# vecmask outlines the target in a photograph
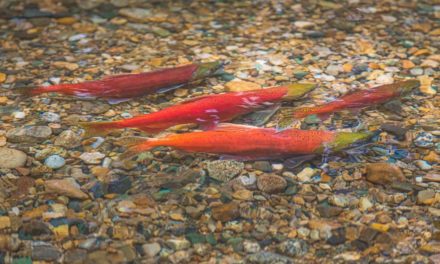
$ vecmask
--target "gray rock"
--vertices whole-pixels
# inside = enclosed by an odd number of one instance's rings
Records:
[[[84,263],[85,260],[87,255],[87,251],[83,249],[74,249],[66,252],[63,259],[64,263],[76,264],[80,264]]]
[[[429,205],[433,203],[435,198],[435,194],[436,194],[434,190],[429,189],[427,190],[423,190],[419,192],[418,191],[417,198],[417,202],[420,204],[424,204]]]
[[[271,252],[266,251],[262,251],[254,254],[249,255],[246,257],[247,263],[262,264],[292,264],[293,260],[287,257]]]
[[[56,138],[54,144],[57,146],[61,146],[69,149],[70,148],[74,148],[80,145],[81,143],[81,138],[76,133],[71,130],[65,130]]]
[[[50,127],[46,126],[27,126],[29,127],[24,127],[12,129],[7,132],[6,136],[10,142],[17,143],[39,143],[43,141],[49,137],[52,133],[52,131]]]
[[[132,20],[140,22],[141,21],[146,21],[150,16],[151,18],[152,13],[149,9],[135,8],[124,8],[119,10],[119,14],[128,18]]]
[[[65,164],[65,159],[62,157],[58,155],[52,155],[48,157],[47,157],[45,161],[45,165],[53,169],[57,169],[63,167]]]
[[[211,161],[206,163],[206,167],[208,171],[209,177],[220,181],[225,182],[230,180],[240,173],[244,168],[244,163],[236,161],[230,160],[219,160],[215,161]]]
[[[41,119],[45,120],[47,122],[55,123],[60,121],[60,117],[59,114],[58,114],[51,112],[43,112],[45,113],[41,114]]]
[[[42,244],[38,243],[37,245],[33,245],[32,248],[32,260],[37,261],[54,261],[60,258],[61,254],[60,250],[59,250],[55,247],[53,245],[47,244],[46,243]]]
[[[188,239],[180,238],[176,238],[174,239],[170,239],[165,242],[166,245],[172,249],[176,251],[177,251],[189,248],[191,245],[190,241],[186,240]]]
[[[103,0],[76,0],[76,2],[81,9],[89,10],[94,8],[107,1]]]
[[[254,161],[253,167],[254,169],[265,172],[272,172],[272,167],[270,163],[271,162],[265,161],[256,161],[255,163]]]
[[[278,245],[277,249],[278,249],[279,253],[290,256],[291,257],[297,257],[305,255],[308,251],[309,249],[309,245],[304,240],[300,239],[290,239],[285,241]]]
[[[244,242],[243,240],[243,245],[245,252],[250,253],[255,253],[260,252],[261,248],[258,242],[246,240]]]
[[[142,247],[142,249],[145,255],[149,257],[153,257],[157,255],[160,252],[161,248],[160,244],[158,243],[147,243],[149,244],[144,244]]]
[[[26,164],[27,156],[24,152],[17,150],[4,147],[0,149],[0,168],[6,168],[8,169],[13,168],[22,167]]]
[[[423,74],[423,69],[421,68],[416,67],[418,68],[412,68],[410,71],[411,75],[418,76]]]

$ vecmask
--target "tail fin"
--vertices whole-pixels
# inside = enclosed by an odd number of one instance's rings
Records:
[[[119,144],[126,142],[130,145],[131,144],[132,146],[130,147],[123,153],[117,158],[120,160],[124,160],[129,159],[141,153],[149,150],[155,147],[156,146],[154,143],[155,139],[153,138],[149,138],[134,137],[130,138],[122,138],[119,142]]]
[[[108,121],[110,122],[82,122],[78,124],[85,130],[85,132],[84,137],[88,138],[89,137],[100,136],[104,136],[115,130],[120,128],[117,126],[117,122],[113,121]]]
[[[21,88],[16,88],[12,90],[15,93],[19,94],[23,97],[30,97],[44,93],[44,90],[39,87],[19,87]]]

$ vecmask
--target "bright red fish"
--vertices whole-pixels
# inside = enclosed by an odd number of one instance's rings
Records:
[[[331,102],[315,107],[306,107],[298,108],[285,112],[279,122],[280,128],[289,127],[294,121],[294,119],[299,119],[315,114],[324,121],[332,113],[348,109],[358,109],[362,108],[387,102],[401,96],[403,96],[409,93],[415,88],[420,87],[420,82],[417,80],[409,80],[385,85],[372,88],[367,90],[357,91],[347,95],[345,95]]]
[[[116,103],[128,100],[130,98],[158,92],[163,92],[177,88],[185,84],[211,76],[218,74],[222,67],[223,63],[219,62],[208,62],[210,63],[193,64],[143,73],[135,74],[125,74],[105,77],[101,80],[84,82],[75,84],[63,84],[30,88],[16,89],[20,92],[29,96],[33,96],[51,92],[55,92],[78,97],[93,98],[103,98],[108,100],[112,103]]]
[[[203,96],[191,99],[179,104],[169,107],[157,112],[123,120],[108,122],[89,122],[80,124],[86,131],[86,136],[100,135],[104,135],[115,129],[130,128],[137,128],[147,132],[154,133],[159,132],[173,126],[181,124],[197,124],[207,128],[213,127],[218,123],[231,120],[240,115],[246,114],[266,106],[272,105],[283,100],[293,100],[301,97],[314,88],[315,84],[298,84],[300,83],[243,92],[233,92],[221,94]]]
[[[248,160],[288,157],[293,155],[320,154],[326,151],[338,151],[348,147],[354,143],[368,139],[373,134],[369,132],[361,132],[357,133],[329,131],[288,129],[280,132],[272,128],[263,128],[231,124],[220,124],[217,128],[213,130],[180,134],[172,134],[159,138],[143,138],[139,137],[122,139],[119,144],[125,144],[132,145],[127,151],[120,156],[120,159],[126,159],[135,156],[140,153],[160,146],[164,146],[188,152],[198,152],[216,154],[235,159]]]

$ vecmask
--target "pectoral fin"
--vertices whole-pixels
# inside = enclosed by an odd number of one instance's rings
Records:
[[[262,126],[267,123],[274,114],[280,109],[281,105],[282,104],[275,104],[263,110],[256,111],[247,115],[243,118],[246,122],[251,124],[255,126]]]
[[[175,85],[167,87],[161,88],[156,91],[158,93],[163,93],[173,90],[177,89],[185,85],[186,84],[177,84],[179,85]]]
[[[317,154],[309,154],[305,155],[302,155],[293,157],[285,160],[284,162],[284,166],[289,169],[291,169],[295,168],[299,166],[305,162],[312,160],[318,156]]]

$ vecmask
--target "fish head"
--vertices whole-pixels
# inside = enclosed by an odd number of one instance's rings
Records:
[[[287,89],[287,92],[283,99],[288,100],[293,100],[299,98],[303,96],[315,88],[316,88],[316,84],[306,83],[294,83],[286,85]]]
[[[399,89],[401,95],[405,95],[410,93],[413,89],[420,87],[421,84],[419,80],[406,80],[408,81],[403,81],[399,83],[395,84],[398,85],[397,89]]]
[[[192,78],[194,80],[202,79],[211,76],[218,75],[223,73],[223,69],[224,63],[221,61],[213,61],[215,62],[210,62],[198,64],[198,66],[195,72],[193,73]]]
[[[334,138],[331,142],[329,142],[328,146],[331,151],[336,152],[355,145],[358,143],[365,141],[371,138],[374,134],[373,132],[336,132],[336,134]]]

